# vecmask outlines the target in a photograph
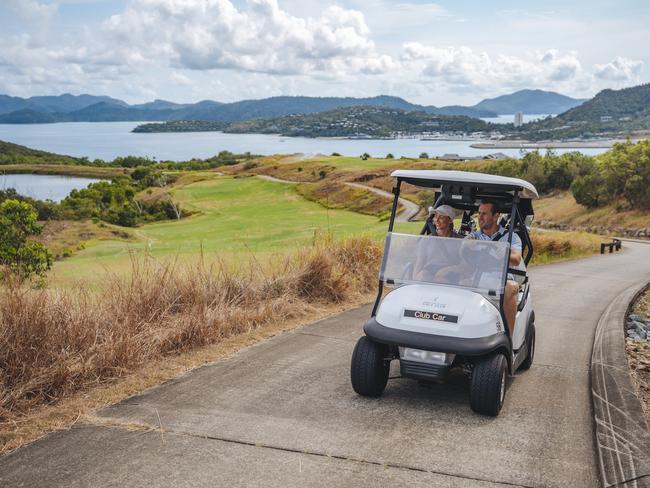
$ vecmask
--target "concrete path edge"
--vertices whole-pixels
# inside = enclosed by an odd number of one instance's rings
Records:
[[[602,485],[607,488],[612,487],[650,487],[650,431],[645,421],[644,414],[630,377],[628,368],[625,348],[624,325],[625,317],[631,305],[648,284],[644,281],[627,289],[616,297],[607,308],[598,322],[594,339],[590,371],[592,402],[595,426],[594,431]]]

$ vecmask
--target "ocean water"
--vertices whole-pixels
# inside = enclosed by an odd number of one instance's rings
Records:
[[[303,153],[307,155],[339,153],[348,156],[356,156],[366,152],[375,157],[383,157],[390,152],[396,157],[416,157],[425,151],[431,157],[452,153],[464,156],[483,156],[498,151],[518,158],[521,154],[519,149],[476,149],[469,146],[476,141],[458,140],[444,140],[396,139],[384,140],[362,139],[319,139],[286,137],[275,135],[249,134],[229,134],[218,132],[184,133],[132,133],[131,130],[140,122],[76,122],[72,123],[38,124],[21,125],[15,124],[0,124],[0,140],[11,142],[46,151],[91,159],[111,160],[116,157],[130,155],[145,156],[159,160],[183,161],[193,158],[206,158],[225,150],[237,153],[249,152],[262,155]],[[581,149],[584,154],[598,154],[606,149]],[[510,122],[505,117],[500,115],[501,122]],[[568,150],[556,150],[560,154]]]

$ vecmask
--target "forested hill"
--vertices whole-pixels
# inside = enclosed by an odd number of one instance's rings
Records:
[[[618,90],[604,90],[600,92],[592,99],[555,117],[525,124],[520,129],[520,134],[525,138],[533,140],[540,139],[586,138],[593,137],[628,137],[635,131],[650,130],[650,83],[634,87]]]
[[[364,107],[343,108],[319,113],[252,120],[231,124],[224,129],[225,132],[242,133],[277,133],[287,136],[316,137],[388,137],[397,132],[409,133],[438,132],[451,132],[455,131],[467,133],[497,129],[497,125],[487,123],[479,119],[462,116],[437,115],[420,111],[409,111],[380,107]]]
[[[34,97],[27,99],[0,95],[0,123],[43,123],[77,121],[131,121],[135,120],[158,121],[186,120],[222,122],[230,123],[259,118],[277,117],[292,114],[302,114],[322,112],[338,108],[358,106],[374,106],[449,115],[463,115],[477,117],[491,117],[497,114],[490,111],[460,106],[438,107],[413,104],[401,98],[385,95],[366,98],[332,97],[281,96],[255,100],[246,100],[229,103],[223,103],[207,100],[191,104],[180,104],[162,100],[136,105],[130,105],[120,100],[102,97],[62,95],[58,97]]]
[[[124,101],[106,96],[96,96],[84,94],[80,95],[72,95],[67,93],[56,96],[35,96],[28,98],[15,97],[4,95],[0,95],[0,114],[5,114],[17,111],[31,111],[42,114],[50,114],[55,113],[59,114],[72,112],[99,103],[103,102],[121,106],[129,106]]]
[[[565,112],[558,116],[558,120],[569,121],[600,121],[600,117],[611,117],[615,119],[626,117],[634,118],[650,116],[650,84],[645,84],[634,87],[617,90],[606,89],[600,92],[593,98],[581,105]]]
[[[61,164],[70,165],[81,164],[84,160],[72,156],[62,155],[34,149],[8,142],[0,141],[0,165],[15,164]]]
[[[576,99],[553,92],[540,90],[521,90],[511,94],[505,95],[490,99],[486,99],[473,106],[472,108],[492,111],[501,114],[513,114],[517,112],[522,112],[528,114],[558,114],[566,111],[583,103],[586,99]]]

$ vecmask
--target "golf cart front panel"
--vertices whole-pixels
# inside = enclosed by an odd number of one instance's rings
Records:
[[[388,293],[383,299],[376,316],[377,322],[387,327],[414,332],[461,338],[474,338],[503,332],[500,315],[497,308],[480,294],[459,288],[452,290],[446,287],[433,285],[404,285]]]

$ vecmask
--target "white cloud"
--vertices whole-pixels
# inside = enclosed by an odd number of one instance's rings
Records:
[[[170,75],[170,80],[174,83],[178,85],[187,86],[192,86],[193,83],[191,79],[183,74],[176,71],[173,71]]]
[[[95,25],[80,24],[77,29],[37,30],[37,22],[57,23],[57,4],[91,2],[96,0],[61,0],[48,4],[34,0],[5,0],[0,10],[9,6],[12,30],[0,35],[0,92],[22,95],[65,91],[103,93],[141,102],[147,97],[187,101],[205,98],[233,100],[283,94],[364,96],[385,93],[402,96],[424,104],[474,103],[482,98],[525,88],[549,89],[576,96],[588,96],[606,87],[630,86],[642,80],[644,62],[630,58],[645,58],[627,50],[629,58],[598,52],[552,48],[524,37],[521,46],[509,42],[498,45],[476,42],[466,45],[455,44],[451,31],[458,30],[460,17],[435,3],[420,3],[413,0],[339,0],[339,5],[323,8],[314,0],[255,0],[126,0],[121,12]],[[13,28],[17,18],[32,19],[31,27]],[[471,38],[469,25],[463,37]],[[518,34],[522,28],[518,23],[513,28]]]
[[[174,65],[196,70],[217,69],[234,69],[252,72],[283,74],[298,74],[316,71],[335,71],[374,73],[383,72],[391,61],[377,53],[363,16],[360,12],[335,6],[328,7],[317,17],[300,18],[290,15],[279,7],[276,0],[248,0],[247,10],[238,10],[230,0],[133,0],[123,13],[112,17],[105,25],[106,31],[118,41],[124,43],[128,42],[132,49],[168,57]]]
[[[561,55],[557,49],[552,49],[547,51],[540,57],[540,61],[546,73],[545,74],[549,80],[561,82],[574,79],[579,75],[582,69],[580,61],[577,58],[575,53]]]
[[[42,3],[36,0],[4,0],[4,5],[20,19],[24,23],[29,26],[39,28],[45,24],[49,23],[56,14],[59,6],[55,3]]]
[[[486,51],[477,51],[468,47],[436,47],[414,42],[404,44],[401,60],[404,66],[434,83],[445,85],[454,90],[470,89],[475,91],[484,90],[558,86],[558,83],[572,83],[585,75],[576,53],[561,53],[556,50],[529,53],[523,56],[502,55],[490,56]]]
[[[599,79],[609,81],[629,83],[638,83],[643,67],[644,62],[637,60],[633,60],[622,57],[619,56],[609,63],[603,65],[597,64],[595,66],[594,76]]]

